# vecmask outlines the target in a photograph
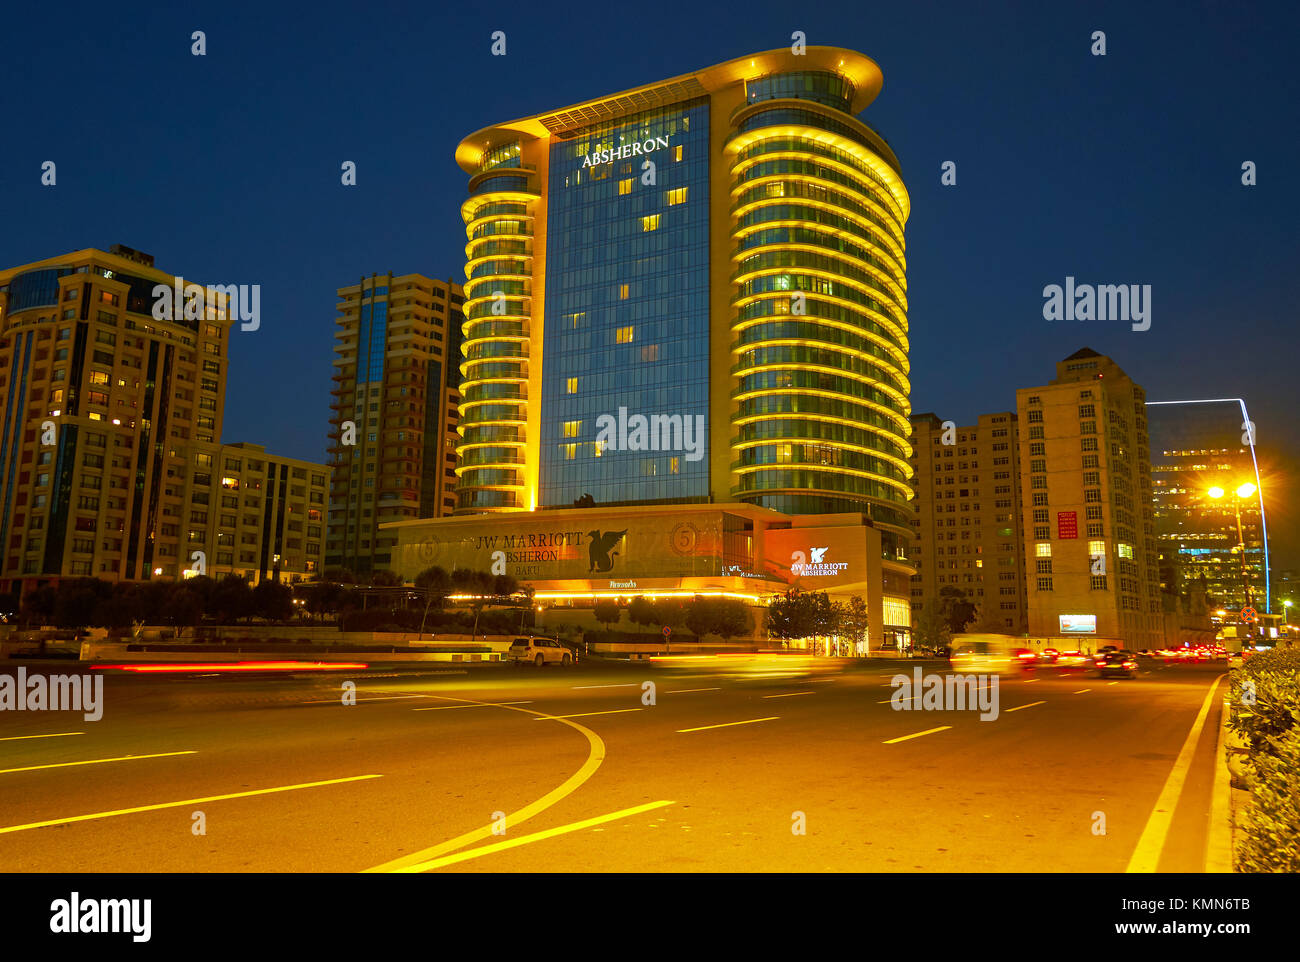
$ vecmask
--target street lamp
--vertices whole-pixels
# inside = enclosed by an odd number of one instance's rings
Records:
[[[1241,501],[1249,498],[1256,493],[1257,487],[1252,483],[1246,482],[1235,488],[1233,503],[1235,511],[1238,536],[1238,551],[1240,559],[1241,571],[1247,606],[1253,608],[1253,598],[1248,575],[1243,531],[1241,517]],[[1213,486],[1206,491],[1209,497],[1217,500],[1225,497],[1227,493],[1223,487]]]

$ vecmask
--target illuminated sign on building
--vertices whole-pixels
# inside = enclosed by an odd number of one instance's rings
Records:
[[[645,140],[621,145],[615,148],[597,151],[585,156],[582,164],[583,168],[600,165],[669,147],[669,138],[665,136],[656,136]]]
[[[1078,535],[1077,518],[1077,512],[1071,511],[1058,512],[1058,539],[1064,540],[1077,539]]]
[[[1059,615],[1060,634],[1096,634],[1096,615],[1063,615]]]

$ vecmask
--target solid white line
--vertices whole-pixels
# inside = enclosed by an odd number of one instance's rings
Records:
[[[926,735],[951,729],[952,726],[941,726],[939,727],[892,739],[884,741],[883,744],[892,744],[901,742]]]
[[[643,710],[641,707],[633,708],[592,712],[580,713],[561,715],[546,715],[540,716],[534,719],[535,721],[546,720],[560,720],[570,718],[585,717],[637,711]]]
[[[1012,708],[1005,709],[1006,712],[1011,712],[1020,710],[1024,708],[1032,707],[1047,703],[1044,701],[1038,701],[1036,702],[1030,703]]]
[[[768,717],[704,726],[679,730],[676,733],[685,733],[715,729],[719,728],[750,724],[773,720],[777,720],[780,716],[770,716]]]
[[[15,736],[0,738],[0,741],[31,739],[57,737],[62,737],[87,734],[84,732],[69,732],[67,733],[57,733],[19,736]]]
[[[1222,674],[1214,679],[1163,787],[1126,869],[1127,873],[1152,873],[1156,871],[1172,821],[1173,815],[1194,756],[1201,732],[1219,682],[1226,676]],[[1222,763],[1216,756],[1215,764]]]
[[[766,698],[791,697],[802,695],[808,695],[816,693],[808,690],[803,692],[798,692],[767,695],[761,697]]]

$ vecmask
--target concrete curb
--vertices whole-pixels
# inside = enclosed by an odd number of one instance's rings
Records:
[[[1207,837],[1205,864],[1205,873],[1228,874],[1234,873],[1233,850],[1233,820],[1231,786],[1231,777],[1226,758],[1226,749],[1229,735],[1228,724],[1230,713],[1229,697],[1226,693],[1222,703],[1221,717],[1215,748],[1214,762],[1215,766],[1211,798],[1210,821]]]

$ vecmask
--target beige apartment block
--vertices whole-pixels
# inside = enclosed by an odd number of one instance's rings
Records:
[[[959,426],[930,414],[912,416],[915,506],[913,563],[917,570],[910,587],[914,625],[923,607],[931,598],[938,604],[943,589],[954,589],[1009,633],[1022,634],[1027,630],[1024,543],[1020,497],[1018,420],[1014,411],[981,415],[975,425]]]
[[[1113,360],[1086,347],[1057,364],[1057,376],[1049,384],[1017,390],[1017,408],[1020,424],[1021,492],[1026,539],[1028,626],[1031,637],[1074,638],[1085,648],[1118,641],[1131,648],[1159,647],[1163,639],[1145,393]]]

